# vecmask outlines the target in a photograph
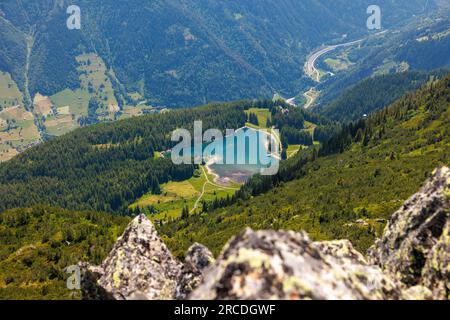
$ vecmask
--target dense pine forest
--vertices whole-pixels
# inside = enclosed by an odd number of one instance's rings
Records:
[[[228,101],[253,97],[270,98],[274,90],[291,95],[298,90],[304,59],[310,50],[343,34],[356,35],[365,32],[366,8],[372,3],[367,0],[355,0],[350,3],[345,1],[305,0],[262,1],[258,0],[235,1],[149,0],[112,1],[104,0],[78,0],[76,4],[82,8],[83,27],[77,31],[66,29],[67,7],[73,3],[66,0],[50,0],[28,1],[4,0],[0,2],[0,42],[8,45],[0,47],[0,70],[10,73],[21,89],[25,91],[24,73],[27,48],[27,38],[34,42],[30,57],[29,87],[31,97],[37,92],[50,96],[66,89],[75,89],[79,86],[76,57],[84,53],[95,52],[104,60],[111,72],[107,75],[113,84],[119,103],[130,99],[129,93],[137,93],[154,104],[176,107],[201,104],[207,101]],[[437,6],[434,1],[418,0],[384,0],[383,5],[386,10],[383,20],[386,27],[394,25],[421,11],[426,1],[432,9]]]
[[[81,129],[27,151],[7,163],[0,165],[0,206],[1,210],[38,204],[48,204],[70,209],[83,210],[88,209],[125,214],[130,203],[150,190],[158,191],[159,185],[171,180],[185,180],[192,176],[195,167],[187,165],[180,166],[174,165],[170,159],[154,157],[155,151],[164,151],[172,147],[171,132],[178,128],[192,128],[195,120],[202,119],[204,128],[240,128],[247,122],[243,102],[229,105],[211,105],[197,109],[178,111],[160,115],[145,116],[110,124],[101,124]]]
[[[368,115],[389,105],[402,96],[409,92],[415,91],[426,83],[443,77],[448,73],[444,70],[429,73],[423,72],[404,72],[367,78],[356,85],[349,88],[338,98],[330,103],[317,107],[314,111],[336,121],[345,122],[356,121],[364,117],[364,115]]]

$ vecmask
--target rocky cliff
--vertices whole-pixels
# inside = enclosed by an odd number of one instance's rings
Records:
[[[87,299],[364,299],[368,300],[389,299],[449,299],[450,291],[450,169],[445,167],[435,171],[422,189],[408,200],[392,217],[386,228],[382,238],[378,240],[365,256],[355,250],[350,242],[346,240],[323,242],[313,242],[305,232],[275,231],[254,231],[248,228],[230,241],[215,262],[210,250],[199,244],[194,244],[188,251],[183,264],[175,260],[159,237],[152,223],[144,216],[139,216],[131,223],[101,266],[96,267],[83,264],[83,296]]]

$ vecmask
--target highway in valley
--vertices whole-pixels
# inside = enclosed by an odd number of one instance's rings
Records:
[[[314,52],[309,56],[304,68],[305,72],[305,74],[317,82],[320,82],[320,75],[319,71],[315,66],[316,61],[321,57],[327,53],[332,51],[338,48],[343,47],[351,46],[361,42],[365,40],[365,38],[363,39],[357,40],[341,44],[335,45],[331,45],[323,47]]]
[[[304,73],[316,82],[319,83],[321,78],[320,72],[315,65],[319,58],[328,53],[338,48],[350,46],[361,42],[366,39],[361,39],[359,40],[353,41],[337,45],[333,45],[323,46],[319,49],[313,52],[308,58],[304,66]],[[314,87],[310,87],[310,88],[302,94],[306,98],[306,102],[303,106],[303,108],[307,109],[311,107],[319,96],[320,92]],[[296,98],[292,98],[291,100]]]
[[[304,70],[305,74],[319,84],[321,79],[320,72],[315,65],[319,58],[326,54],[339,48],[347,47],[352,46],[364,41],[369,37],[366,37],[361,39],[335,45],[331,45],[323,46],[318,49],[311,54],[308,58],[304,66]],[[303,93],[303,95],[307,101],[303,108],[307,109],[310,108],[314,103],[319,96],[320,92],[313,86]],[[384,31],[374,34],[374,36],[379,36],[389,31],[384,29]]]

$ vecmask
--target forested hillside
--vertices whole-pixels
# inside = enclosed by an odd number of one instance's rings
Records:
[[[426,86],[422,89],[399,100],[388,108],[378,112],[366,119],[344,127],[341,133],[326,143],[319,153],[306,154],[300,153],[288,162],[292,163],[289,170],[281,170],[278,176],[253,178],[235,198],[232,204],[205,214],[196,215],[164,225],[160,229],[173,252],[180,256],[192,242],[201,241],[217,253],[228,239],[247,226],[256,229],[273,229],[306,230],[314,239],[349,239],[361,250],[367,249],[382,230],[388,217],[419,187],[434,168],[450,162],[450,75],[443,80]]]
[[[293,96],[301,89],[302,69],[306,55],[314,48],[344,35],[350,37],[367,33],[366,22],[367,16],[366,11],[371,2],[367,0],[348,1],[309,0],[305,1],[289,0],[276,1],[262,0],[235,1],[153,0],[110,1],[102,0],[81,0],[76,3],[82,10],[82,30],[70,30],[66,28],[67,8],[73,2],[65,0],[18,1],[8,0],[0,2],[0,41],[8,46],[0,48],[0,70],[10,73],[23,91],[29,91],[31,98],[37,92],[50,96],[66,89],[75,89],[78,85],[77,63],[76,57],[82,54],[97,53],[105,62],[120,101],[133,99],[126,93],[137,93],[154,104],[174,106],[194,105],[211,101],[229,101],[244,98],[270,97],[274,91]],[[379,3],[383,8],[383,23],[385,27],[390,27],[412,16],[434,8],[436,2],[426,0],[400,1],[384,0]],[[29,72],[26,72],[27,46],[30,50]],[[29,78],[29,90],[25,87],[25,73]]]
[[[81,127],[101,122],[109,122],[141,115],[164,112],[168,108],[190,107],[217,101],[234,101],[240,99],[267,99],[273,97],[298,97],[299,104],[304,101],[303,93],[316,84],[321,104],[328,104],[348,87],[371,75],[417,69],[430,69],[448,65],[448,7],[439,0],[383,0],[378,3],[382,10],[382,31],[368,31],[367,24],[369,0],[346,1],[310,0],[303,1],[289,0],[276,1],[264,0],[235,1],[153,0],[112,1],[102,0],[80,0],[75,5],[81,9],[80,29],[69,30],[67,24],[70,14],[66,10],[75,3],[66,0],[17,1],[5,0],[0,5],[0,83],[9,82],[0,93],[0,149],[0,162],[6,161],[30,147]],[[310,54],[328,44],[342,44],[355,39],[364,40],[357,46],[343,47],[324,61],[317,61],[324,82],[318,85],[304,73],[305,62]],[[283,135],[290,142],[311,144],[309,137],[286,128]],[[316,136],[322,139],[330,134],[323,131]]]
[[[153,224],[173,254],[182,260],[187,249],[195,242],[205,244],[216,256],[226,242],[245,228],[305,231],[315,240],[349,239],[363,253],[382,232],[388,219],[437,167],[450,164],[450,4],[443,0],[378,0],[382,13],[382,29],[368,30],[368,9],[373,0],[220,0],[0,0],[0,299],[80,299],[80,292],[66,288],[67,268],[81,261],[99,265],[133,216],[148,216],[147,228],[137,230],[159,242]],[[221,165],[218,148],[199,164],[175,164],[170,157],[179,141],[170,141],[175,129],[186,129],[193,134],[195,121],[201,120],[203,133],[209,129],[262,132],[282,148],[280,158],[272,153],[269,160],[280,159],[279,169],[275,175],[256,175],[265,164],[252,164],[254,147],[260,152],[265,141],[260,137],[244,151],[224,140],[225,158],[236,151],[248,164]],[[81,8],[81,28],[69,29],[67,24],[71,4]],[[151,254],[149,260],[160,268],[158,256]],[[418,255],[412,254],[415,264],[425,264]],[[230,134],[236,143],[242,135]],[[272,142],[263,148],[274,152]],[[211,147],[210,141],[203,141],[203,148]],[[153,249],[145,240],[140,245]],[[155,276],[153,282],[164,283]]]
[[[128,222],[129,218],[94,212],[77,212],[41,206],[28,209],[16,209],[4,212],[0,216],[0,299],[80,299],[80,293],[67,290],[66,282],[69,275],[66,268],[81,261],[99,263],[104,259],[111,249],[118,236],[120,236]]]
[[[130,218],[122,216],[148,211],[138,202],[136,210],[131,210],[132,204],[145,193],[157,197],[164,191],[162,186],[167,182],[184,186],[189,185],[188,179],[193,176],[195,167],[190,165],[176,166],[167,158],[161,157],[161,151],[171,148],[170,133],[176,128],[192,128],[194,120],[202,120],[204,130],[211,128],[241,128],[253,112],[267,116],[267,122],[257,125],[279,127],[286,135],[281,137],[283,144],[289,144],[293,138],[299,136],[312,138],[311,128],[326,128],[332,124],[322,117],[300,109],[291,107],[281,101],[242,101],[225,104],[214,104],[186,110],[180,110],[158,115],[149,115],[108,124],[99,124],[80,129],[28,150],[0,166],[0,299],[78,299],[80,293],[67,290],[65,281],[68,276],[65,268],[80,261],[88,261],[95,264],[101,262]],[[214,192],[211,203],[202,203],[202,211],[210,210],[224,202],[218,200],[219,193]],[[185,198],[175,215],[186,217]],[[231,201],[231,197],[225,197],[226,201]],[[171,220],[170,216],[161,223]],[[70,211],[66,209],[91,211]],[[149,212],[152,219],[155,212]]]
[[[205,128],[243,126],[253,112],[268,110],[267,125],[279,126],[285,133],[285,139],[292,139],[291,130],[304,130],[313,123],[313,131],[335,132],[320,146],[308,148],[282,162],[278,174],[273,176],[255,176],[232,197],[202,204],[203,208],[197,212],[161,222],[158,226],[164,240],[178,257],[182,257],[190,244],[195,241],[205,243],[217,254],[227,240],[244,228],[306,230],[316,240],[348,238],[361,250],[365,250],[381,232],[388,218],[421,184],[434,168],[450,162],[450,75],[443,80],[430,83],[423,88],[400,99],[391,106],[355,123],[339,126],[317,115],[274,101],[244,101],[228,104],[218,104],[125,120],[109,124],[99,124],[78,130],[31,149],[0,166],[0,203],[3,211],[0,216],[0,298],[80,298],[65,288],[65,268],[79,261],[100,263],[130,218],[116,215],[129,213],[128,206],[145,192],[159,192],[159,184],[172,179],[184,180],[193,175],[194,166],[175,167],[168,159],[155,157],[154,151],[170,149],[169,132],[182,125],[190,129],[194,120],[203,119]],[[68,208],[107,211],[111,213],[67,211]]]
[[[210,105],[196,109],[170,112],[165,114],[145,116],[121,121],[112,124],[101,124],[80,129],[28,150],[6,163],[0,165],[0,210],[37,204],[49,204],[76,210],[90,209],[127,214],[128,205],[145,193],[151,191],[158,192],[160,184],[173,180],[184,180],[192,176],[194,169],[192,165],[175,166],[170,159],[154,157],[154,151],[164,151],[172,147],[171,132],[178,128],[192,128],[195,120],[202,120],[204,129],[213,128],[240,128],[245,124],[247,117],[244,112],[245,102],[232,104]]]
[[[120,214],[128,214],[130,205],[146,193],[159,194],[161,185],[170,181],[183,181],[193,177],[195,165],[174,165],[169,157],[158,157],[160,153],[172,148],[176,143],[170,141],[173,129],[182,128],[192,130],[194,121],[202,120],[204,131],[210,128],[237,130],[245,125],[248,119],[247,110],[265,110],[272,115],[272,122],[262,124],[276,127],[283,133],[281,140],[286,147],[290,144],[311,145],[313,136],[309,129],[305,129],[305,121],[312,128],[329,128],[332,124],[328,120],[303,110],[290,107],[281,101],[263,100],[265,101],[243,101],[221,104],[212,104],[201,107],[133,118],[106,124],[99,124],[79,129],[28,150],[0,166],[0,210],[42,204],[51,205],[73,210],[97,210]]]
[[[406,72],[377,76],[366,79],[344,91],[344,93],[331,103],[316,107],[314,111],[336,121],[343,122],[357,121],[365,115],[368,115],[387,106],[408,92],[417,90],[427,82],[446,75],[446,71],[437,71],[432,73],[416,72]]]
[[[321,91],[320,104],[325,105],[337,99],[346,89],[371,76],[384,75],[408,71],[419,71],[428,72],[436,69],[450,66],[450,25],[449,13],[450,7],[447,3],[441,11],[428,17],[414,17],[404,25],[396,29],[386,30],[377,36],[363,41],[357,45],[346,47],[327,54],[325,59],[320,62],[320,67],[325,70],[333,72],[334,76],[326,76],[317,89]]]

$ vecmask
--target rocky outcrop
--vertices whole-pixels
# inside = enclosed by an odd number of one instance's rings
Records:
[[[104,272],[103,268],[97,266],[93,266],[83,262],[78,264],[82,278],[81,284],[82,300],[115,300],[113,294],[104,288],[98,283],[99,279],[103,276]]]
[[[102,265],[98,267],[81,264],[84,273],[82,289],[84,298],[89,299],[368,299],[448,299],[450,290],[450,204],[450,169],[443,168],[436,171],[420,192],[409,199],[401,209],[394,214],[387,226],[382,238],[370,249],[367,258],[355,250],[350,242],[345,240],[322,242],[313,242],[305,232],[275,231],[254,231],[248,228],[230,241],[215,262],[212,254],[207,248],[195,243],[187,252],[184,265],[175,260],[159,237],[151,222],[142,215],[133,220]]]
[[[380,299],[399,298],[400,290],[398,286],[381,272],[380,268],[367,265],[362,255],[356,252],[348,241],[323,243],[317,244],[312,242],[305,232],[297,233],[293,232],[255,231],[248,229],[232,240],[206,275],[203,283],[189,298],[194,299],[346,299]],[[340,255],[341,250],[344,254]]]
[[[393,215],[386,228],[384,234],[369,251],[369,257],[371,262],[379,266],[393,278],[400,281],[413,292],[420,292],[420,288],[431,288],[432,296],[439,299],[448,299],[450,295],[450,169],[445,167],[435,171],[432,177],[418,193],[414,195]],[[426,291],[424,295],[430,295]]]
[[[144,215],[140,215],[131,222],[117,242],[107,258],[100,267],[86,267],[87,272],[83,278],[84,297],[95,296],[99,291],[101,296],[107,293],[107,298],[135,300],[173,299],[181,268],[180,263],[176,261],[158,235],[156,230],[152,224]]]
[[[200,244],[196,243],[190,247],[186,254],[185,261],[182,268],[181,273],[177,287],[175,299],[186,299],[191,293],[194,289],[198,287],[203,279],[203,275],[206,269],[214,263],[214,257],[212,253],[204,246]]]

